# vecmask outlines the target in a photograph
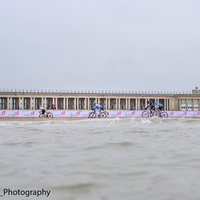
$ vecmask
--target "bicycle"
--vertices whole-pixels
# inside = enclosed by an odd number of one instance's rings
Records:
[[[89,112],[89,114],[88,118],[96,118],[97,117],[96,110],[92,110],[94,111]]]
[[[163,111],[161,110],[162,115],[161,113],[160,115],[160,113],[157,109],[154,113],[155,116],[159,117],[163,116],[161,117],[166,118],[168,117],[168,113],[165,111]]]
[[[154,111],[154,116],[159,117],[161,116],[159,115],[162,115],[163,118],[167,118],[168,117],[168,113],[165,111],[161,111],[162,113],[163,114],[159,114],[161,113],[157,110]],[[152,117],[153,115],[153,114],[150,110],[146,111],[146,110],[142,112],[141,116],[144,118]]]
[[[97,114],[96,110],[94,110],[90,112],[88,118],[92,118],[101,117],[99,118],[103,117],[108,118],[106,117],[110,114],[106,111],[101,112],[101,115]]]
[[[44,116],[44,117],[49,118],[53,118],[53,114],[49,111],[45,111]],[[39,118],[42,118],[43,116],[41,111],[39,111]]]

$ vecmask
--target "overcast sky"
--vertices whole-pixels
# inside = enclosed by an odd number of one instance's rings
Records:
[[[1,0],[0,5],[0,89],[50,89],[109,90],[154,91],[189,91],[196,86],[200,86],[200,0],[170,0],[166,1],[156,0],[103,0],[99,1],[89,0],[19,0]]]

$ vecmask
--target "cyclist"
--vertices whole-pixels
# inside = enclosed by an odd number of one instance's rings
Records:
[[[154,108],[159,111],[160,115],[160,117],[162,117],[162,113],[161,110],[163,109],[163,105],[158,102],[155,102],[156,107]]]
[[[101,115],[101,110],[103,110],[104,112],[104,110],[103,106],[100,105],[95,103],[94,101],[94,109],[93,107],[94,110],[99,108],[99,118]]]
[[[40,109],[42,113],[43,118],[44,117],[45,111],[44,107],[41,105],[40,104]]]
[[[149,101],[147,101],[148,106],[144,109],[146,110],[148,107],[151,113],[152,111],[152,116],[154,116],[154,113],[155,107],[153,103]]]

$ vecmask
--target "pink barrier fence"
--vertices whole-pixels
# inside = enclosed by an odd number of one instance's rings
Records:
[[[38,117],[39,115],[39,111],[0,111],[0,117]],[[54,117],[88,117],[90,111],[50,111],[52,112]],[[142,111],[109,111],[109,113],[108,117],[141,117],[141,115]],[[200,117],[200,111],[167,111],[168,115],[168,117]]]

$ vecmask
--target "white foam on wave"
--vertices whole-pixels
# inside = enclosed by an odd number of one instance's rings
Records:
[[[151,124],[153,122],[151,120],[147,119],[142,119],[141,122],[143,124]]]
[[[0,122],[0,126],[7,126],[8,124],[4,122]]]

